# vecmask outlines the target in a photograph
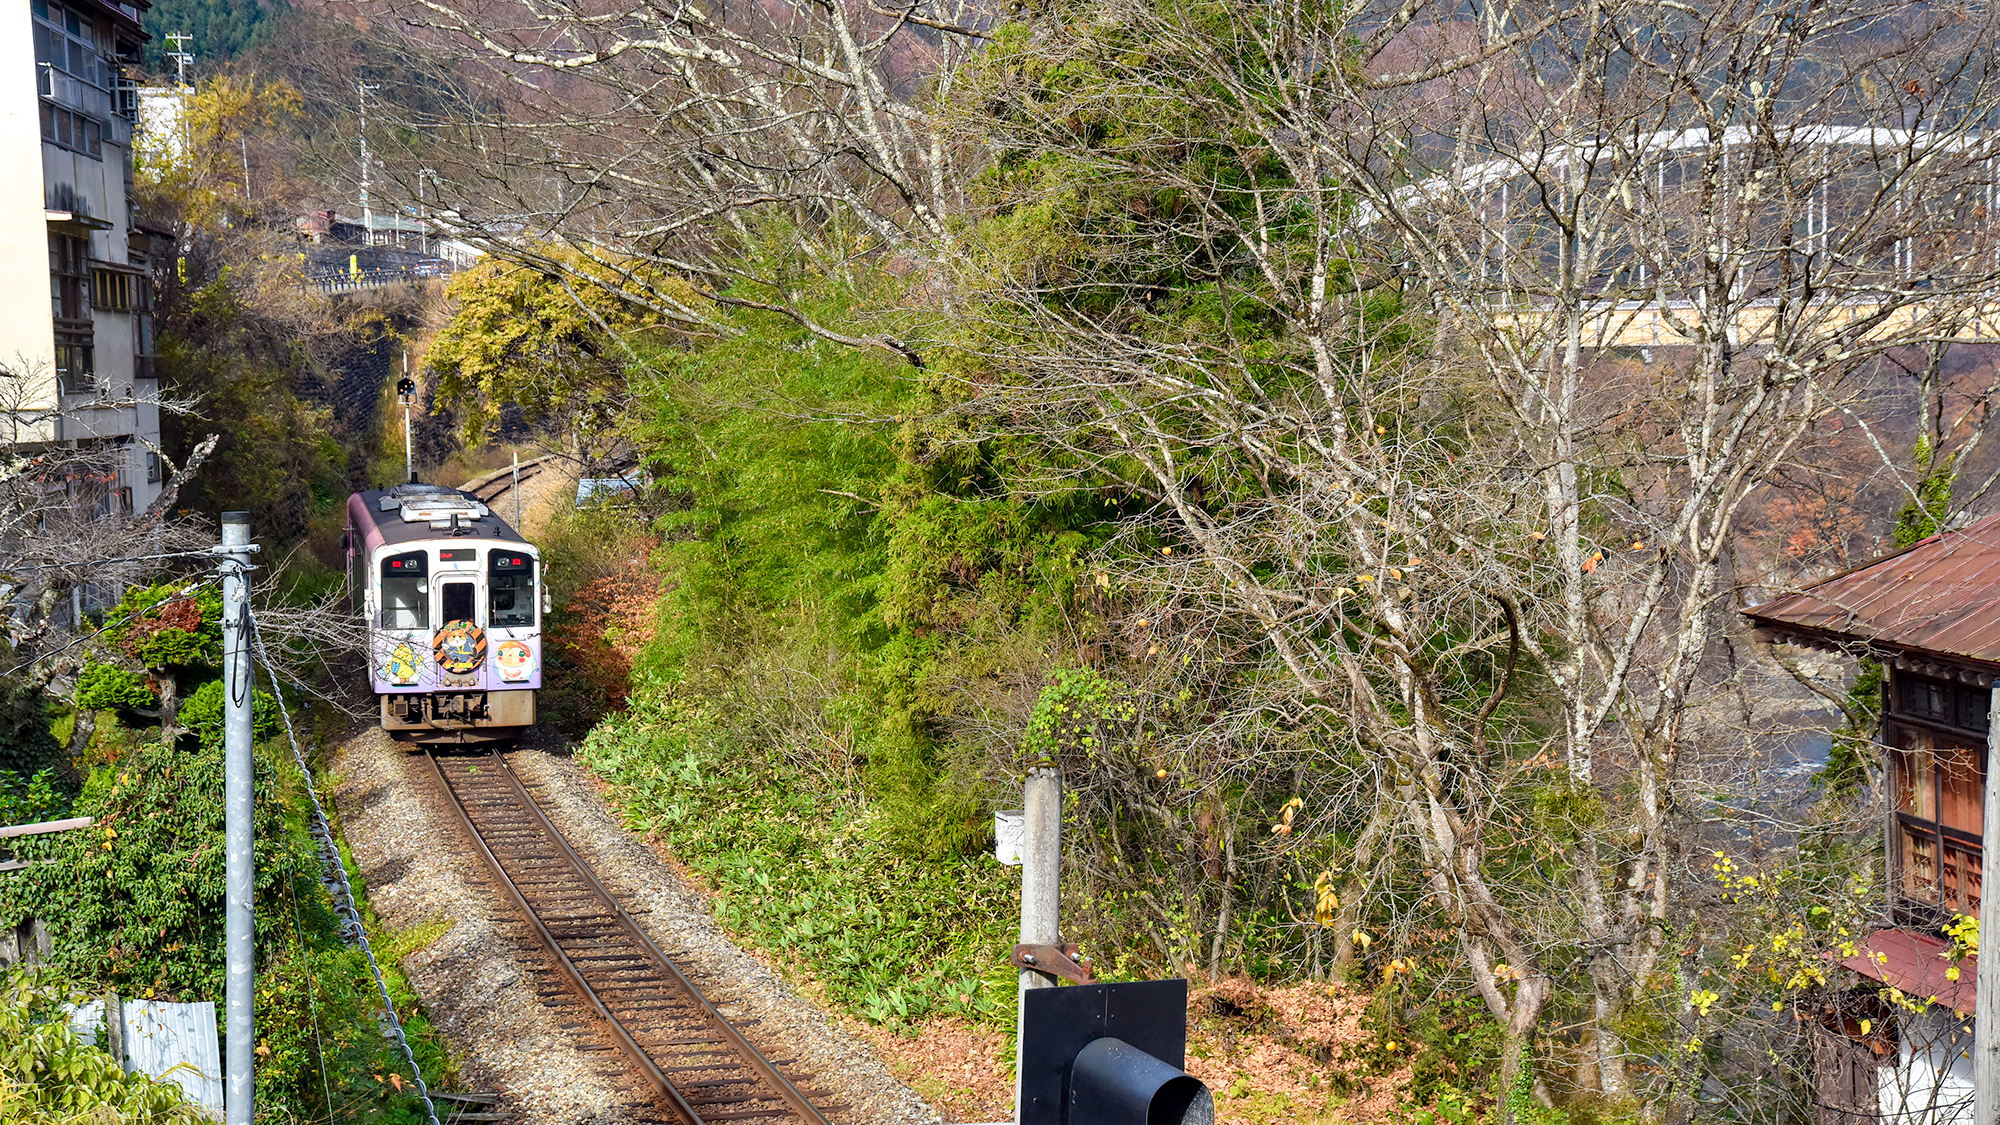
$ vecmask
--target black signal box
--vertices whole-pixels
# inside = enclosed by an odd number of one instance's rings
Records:
[[[1187,981],[1178,979],[1031,989],[1022,995],[1023,1040],[1019,1052],[1020,1098],[1019,1125],[1213,1125],[1213,1098],[1203,1084],[1185,1072]]]

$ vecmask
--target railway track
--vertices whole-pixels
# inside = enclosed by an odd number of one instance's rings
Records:
[[[672,1120],[689,1125],[742,1121],[828,1125],[827,1120],[790,1079],[743,1036],[640,929],[551,823],[500,753],[464,755],[430,752],[422,758],[499,884],[522,914],[558,972]]]
[[[490,506],[513,490],[514,480],[513,470],[509,468],[496,471],[465,485],[463,489]],[[523,462],[519,467],[519,480],[524,485],[542,473],[548,471],[551,455],[545,455]]]

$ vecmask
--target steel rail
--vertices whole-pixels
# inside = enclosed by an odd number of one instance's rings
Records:
[[[553,824],[499,751],[492,751],[480,762],[500,777],[545,839],[554,843],[569,867],[614,919],[620,932],[673,987],[695,1004],[717,1047],[736,1059],[776,1094],[775,1099],[751,1097],[744,1100],[777,1100],[807,1125],[829,1125],[826,1119],[786,1077],[722,1015],[639,926]],[[571,983],[611,1029],[619,1045],[652,1083],[692,1125],[701,1125],[704,1120],[666,1075],[678,1070],[713,1071],[714,1065],[659,1067],[592,988],[492,852],[433,753],[424,754],[478,848]],[[716,1120],[746,1116],[725,1111]]]
[[[638,1046],[620,1020],[611,1013],[561,947],[482,837],[469,812],[441,768],[434,753],[426,752],[422,756],[489,868],[513,900],[570,983],[608,1028],[617,1044],[660,1095],[669,1099],[675,1109],[692,1125],[704,1125],[701,1118],[648,1055]]]
[[[546,816],[498,751],[490,755],[539,826],[558,846],[604,904],[613,912],[624,930],[656,966],[668,974],[679,987],[698,1004],[714,1030],[739,1052],[742,1061],[773,1087],[785,1103],[809,1125],[831,1125],[790,1081],[725,1018],[640,928]]]

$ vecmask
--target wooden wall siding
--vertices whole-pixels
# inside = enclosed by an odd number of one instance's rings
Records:
[[[1817,1098],[1815,1125],[1878,1125],[1879,1085],[1878,1070],[1881,1062],[1868,1044],[1821,1026],[1815,1036],[1815,1057],[1817,1076]]]

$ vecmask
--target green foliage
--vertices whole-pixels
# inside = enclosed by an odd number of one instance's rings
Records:
[[[127,1074],[108,1052],[83,1041],[69,1021],[64,1004],[85,999],[32,974],[13,969],[0,973],[0,1121],[21,1125],[78,1125],[112,1121],[128,1125],[197,1125],[211,1120],[198,1106],[187,1102],[179,1086],[140,1074]]]
[[[216,999],[222,995],[224,911],[221,748],[206,744],[193,754],[142,742],[120,761],[93,771],[70,813],[96,817],[91,828],[24,840],[16,848],[22,856],[56,861],[0,877],[0,926],[33,914],[49,928],[54,945],[46,966],[63,979],[99,991],[110,987],[128,996]],[[319,862],[301,827],[283,763],[260,753],[257,773],[256,922],[259,963],[259,1114],[275,1122],[325,1121],[329,1090],[343,1109],[341,1118],[414,1125],[422,1115],[388,1077],[406,1067],[384,1040],[374,1017],[380,1005],[364,954],[346,946],[319,882]],[[421,1017],[409,1020],[421,1060],[435,1077],[448,1073],[448,1065]],[[415,1008],[416,996],[396,977],[394,993],[399,1007]],[[48,800],[31,786],[28,798]]]
[[[0,825],[15,825],[62,818],[70,808],[74,795],[67,786],[60,784],[53,769],[43,769],[27,777],[10,770],[0,770]]]
[[[213,585],[203,585],[190,592],[180,583],[130,587],[117,605],[107,612],[108,626],[101,635],[108,644],[118,647],[150,670],[209,668],[219,663],[221,639],[221,595]]]
[[[25,680],[12,676],[0,677],[0,770],[31,774],[62,761],[63,748],[52,735],[50,729],[48,699],[41,690]],[[0,657],[8,651],[5,646],[0,646]]]
[[[1899,512],[1893,535],[1893,545],[1898,548],[1907,547],[1936,534],[1949,514],[1952,488],[1956,480],[1956,456],[1950,454],[1938,460],[1928,436],[1918,436],[1912,455],[1919,477],[1913,500]]]
[[[143,17],[143,25],[151,37],[147,45],[148,65],[166,74],[175,71],[175,64],[166,55],[177,48],[163,36],[172,33],[187,33],[194,37],[187,45],[200,64],[232,59],[267,39],[289,8],[285,0],[257,0],[253,2],[233,2],[229,0],[157,0]]]
[[[1846,709],[1849,719],[1833,732],[1827,765],[1815,776],[1815,782],[1832,795],[1850,797],[1858,794],[1881,753],[1877,740],[1883,692],[1887,677],[1886,667],[1878,661],[1860,660],[1857,664],[1855,681],[1849,690]]]
[[[1054,672],[1029,717],[1023,750],[1030,765],[1050,765],[1069,755],[1081,754],[1095,759],[1119,729],[1131,725],[1139,711],[1128,690],[1092,668],[1070,668]]]
[[[142,674],[111,664],[91,662],[78,675],[73,701],[77,707],[93,710],[123,709],[142,710],[158,707],[159,699]]]
[[[225,686],[221,679],[207,681],[184,701],[180,714],[181,720],[195,735],[203,748],[212,749],[222,746],[225,703]],[[260,740],[273,737],[282,731],[281,722],[275,698],[260,688],[253,693],[253,737]]]
[[[1006,962],[1019,895],[1009,871],[983,856],[911,857],[851,795],[808,786],[755,765],[759,755],[732,741],[725,726],[705,710],[668,704],[610,717],[591,733],[580,754],[592,769],[611,782],[628,828],[661,839],[714,890],[713,910],[725,927],[810,970],[826,987],[829,1000],[872,1022],[904,1026],[941,1012],[963,1015],[997,1028],[1011,1025],[1016,975]]]
[[[565,247],[549,247],[545,251],[582,278],[565,288],[540,271],[491,258],[452,279],[446,295],[456,304],[451,319],[433,342],[427,359],[437,377],[438,401],[454,403],[467,446],[481,446],[498,426],[503,406],[512,407],[535,432],[562,437],[567,445],[598,445],[618,436],[630,417],[626,366],[635,343],[660,344],[668,334],[652,326],[654,318],[612,297],[604,286],[619,284],[608,271]],[[693,290],[682,282],[656,278],[653,283],[683,303],[695,301]],[[591,277],[603,278],[605,285],[591,284]]]
[[[221,750],[210,747],[192,755],[144,743],[121,762],[92,772],[75,804],[72,814],[97,818],[92,828],[22,841],[17,848],[24,856],[58,861],[16,873],[0,883],[0,925],[30,914],[44,919],[56,943],[50,964],[79,980],[118,986],[129,993],[164,992],[220,995],[222,979],[223,878]],[[316,890],[316,866],[308,849],[281,819],[282,800],[269,760],[260,768],[257,867],[260,899],[277,894],[292,880]]]

